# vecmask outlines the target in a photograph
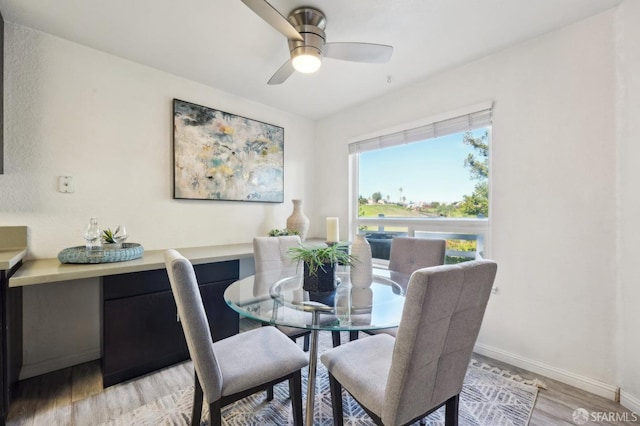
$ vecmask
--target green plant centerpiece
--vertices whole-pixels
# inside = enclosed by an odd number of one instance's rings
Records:
[[[342,245],[334,244],[326,247],[312,246],[301,246],[290,248],[288,251],[293,261],[303,263],[304,267],[303,284],[303,289],[312,293],[324,293],[334,291],[336,287],[335,272],[335,267],[340,264],[348,266],[352,266],[355,258],[350,255],[346,245]]]
[[[299,232],[295,230],[287,229],[288,228],[280,229],[275,228],[271,230],[270,230],[268,235],[274,237],[282,236],[286,236],[299,235]]]

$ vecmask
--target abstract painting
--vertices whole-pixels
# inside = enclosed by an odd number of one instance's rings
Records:
[[[174,199],[195,199],[261,202],[283,202],[284,194],[284,128],[180,100],[174,99],[173,104],[174,126]]]

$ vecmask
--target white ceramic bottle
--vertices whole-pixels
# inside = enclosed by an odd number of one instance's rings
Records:
[[[372,270],[372,254],[370,245],[363,234],[356,235],[356,239],[351,246],[351,255],[356,258],[353,265],[350,269],[350,278],[352,286],[358,288],[367,288],[371,286],[373,273]]]

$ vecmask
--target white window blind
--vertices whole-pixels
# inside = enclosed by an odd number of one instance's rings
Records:
[[[490,107],[481,110],[430,123],[413,128],[354,142],[349,144],[349,153],[353,154],[385,148],[415,142],[422,141],[447,135],[469,131],[480,128],[490,126],[492,117],[492,108]]]

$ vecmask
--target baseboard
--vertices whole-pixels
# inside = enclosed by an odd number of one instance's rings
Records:
[[[537,361],[525,358],[515,354],[483,344],[476,344],[474,348],[474,352],[527,370],[534,373],[539,374],[611,400],[616,401],[618,397],[619,388],[615,386],[584,376],[568,371]]]
[[[629,410],[640,415],[640,398],[634,396],[623,390],[621,390],[620,395],[620,404]]]
[[[92,349],[84,352],[56,358],[54,358],[39,362],[30,364],[24,364],[20,372],[19,380],[21,380],[40,375],[72,366],[95,360],[101,358],[101,352],[99,348],[97,349]]]

